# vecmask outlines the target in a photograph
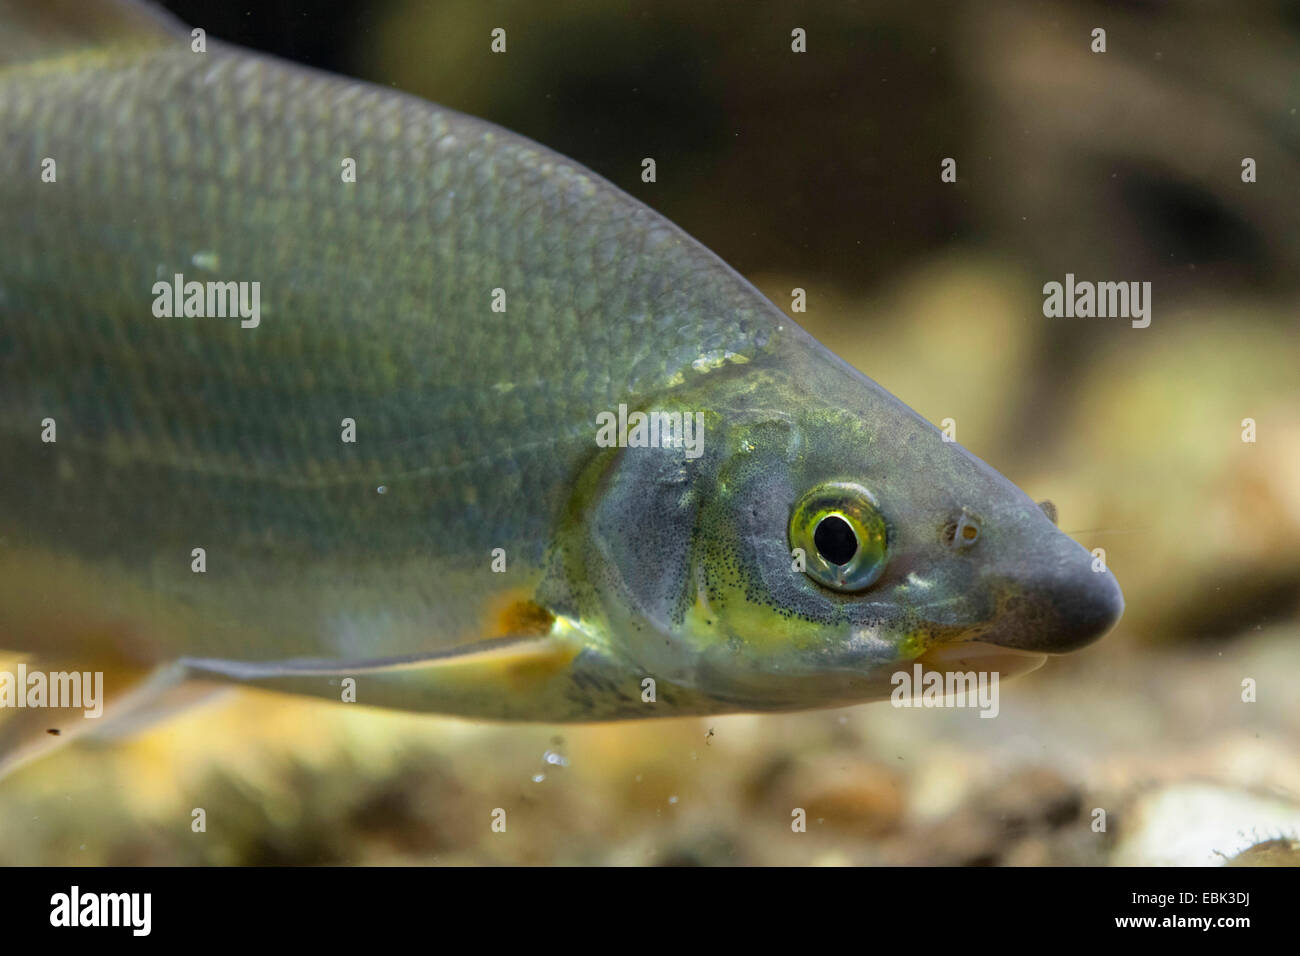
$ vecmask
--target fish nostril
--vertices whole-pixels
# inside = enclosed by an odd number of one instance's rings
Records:
[[[942,530],[942,540],[947,547],[957,550],[968,548],[975,544],[980,535],[980,523],[975,517],[963,511],[955,520],[948,523]]]

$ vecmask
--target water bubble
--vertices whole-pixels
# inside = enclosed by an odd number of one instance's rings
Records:
[[[218,252],[207,250],[194,253],[191,258],[191,262],[194,267],[207,271],[214,272],[220,270],[220,261]]]

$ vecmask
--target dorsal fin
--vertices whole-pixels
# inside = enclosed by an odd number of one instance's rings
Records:
[[[75,53],[82,50],[113,46],[147,46],[173,42],[188,37],[188,30],[167,12],[146,0],[0,0],[0,67]]]

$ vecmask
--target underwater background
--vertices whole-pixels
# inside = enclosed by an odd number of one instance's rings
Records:
[[[242,690],[128,741],[75,744],[0,781],[0,864],[1143,864],[1294,863],[1300,856],[1300,77],[1300,3],[1028,2],[654,2],[439,0],[223,3],[177,0],[165,6],[212,36],[410,92],[537,139],[609,179],[698,237],[788,312],[794,287],[808,291],[802,326],[931,421],[956,420],[959,441],[1034,497],[1055,502],[1063,529],[1104,556],[1123,586],[1128,609],[1110,637],[1003,686],[997,720],[970,709],[895,709],[884,703],[806,714],[665,720],[590,726],[497,725],[363,709]],[[1043,316],[1043,284],[1077,279],[1152,282],[1152,323]],[[489,55],[489,32],[500,25],[510,36],[507,56]],[[494,807],[511,808],[508,833],[490,830]],[[808,53],[790,54],[793,28],[807,30]],[[791,807],[807,809],[807,833],[791,832]],[[943,158],[957,159],[957,182],[939,182]],[[641,182],[642,157],[656,157],[657,182]],[[1242,158],[1257,160],[1258,182],[1242,182]],[[1090,51],[1093,28],[1106,29],[1107,52]],[[193,808],[207,810],[207,832],[191,832]]]

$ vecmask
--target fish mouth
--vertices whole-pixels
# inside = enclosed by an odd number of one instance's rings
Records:
[[[927,669],[945,673],[957,670],[997,673],[1001,679],[1019,676],[1036,670],[1044,664],[1048,655],[1041,652],[1015,649],[978,641],[952,641],[933,645],[914,660]]]

